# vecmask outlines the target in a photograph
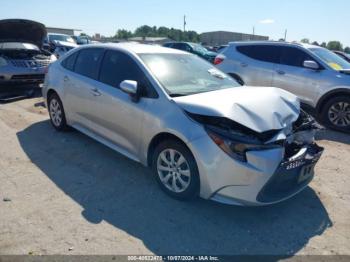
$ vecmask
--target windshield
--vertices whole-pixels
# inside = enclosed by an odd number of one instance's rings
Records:
[[[67,35],[51,34],[49,35],[48,36],[49,40],[52,41],[62,41],[66,42],[75,43],[74,39],[71,37]]]
[[[202,46],[203,45],[191,43],[190,45],[191,45],[193,49],[197,52],[203,53],[207,53],[208,51],[207,49]]]
[[[227,75],[220,71],[204,60],[194,55],[186,54],[140,54],[141,58],[149,69],[155,76],[165,89],[170,96],[181,96],[230,88],[240,86],[237,82]]]
[[[326,49],[322,48],[311,48],[310,51],[311,51],[322,60],[335,70],[339,71],[340,70],[346,69],[350,69],[350,63],[349,63],[334,53]]]
[[[39,49],[38,47],[34,45],[29,43],[13,42],[3,42],[5,43],[0,43],[0,49],[6,49],[10,50],[12,49],[29,50],[34,50],[38,51]]]

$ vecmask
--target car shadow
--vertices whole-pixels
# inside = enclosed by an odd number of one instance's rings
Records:
[[[318,141],[326,140],[345,144],[350,145],[350,134],[339,132],[327,129],[325,129],[317,132],[315,138]]]
[[[269,254],[285,256],[291,256],[303,248],[311,238],[322,234],[332,223],[324,206],[313,189],[308,188],[292,199],[277,205],[265,207],[240,207],[223,205],[210,201],[198,199],[188,202],[182,202],[171,199],[159,189],[148,168],[132,161],[78,132],[58,133],[50,126],[49,121],[43,121],[32,125],[17,134],[21,146],[32,162],[53,182],[66,194],[83,208],[82,216],[89,222],[98,224],[103,220],[117,228],[141,240],[150,251],[156,254],[208,254],[219,255],[242,254]]]

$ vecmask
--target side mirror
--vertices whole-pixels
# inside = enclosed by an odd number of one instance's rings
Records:
[[[319,69],[319,65],[314,61],[310,60],[306,60],[308,61],[304,61],[303,66],[306,68],[314,70],[318,70]]]
[[[138,83],[135,81],[129,80],[125,80],[120,83],[120,89],[124,92],[128,94],[131,98],[133,102],[138,102],[140,98],[138,86]]]

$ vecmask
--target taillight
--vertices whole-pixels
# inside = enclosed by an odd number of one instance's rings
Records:
[[[217,56],[214,61],[214,65],[218,65],[222,63],[224,61],[224,57],[222,56]]]

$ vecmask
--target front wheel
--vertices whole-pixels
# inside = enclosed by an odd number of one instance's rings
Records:
[[[199,187],[199,175],[196,162],[190,150],[183,144],[175,140],[170,140],[162,143],[157,146],[153,155],[152,168],[158,183],[164,192],[174,198],[181,200],[188,200],[198,195]]]
[[[325,105],[321,113],[321,117],[324,124],[328,127],[337,130],[345,132],[350,132],[350,97],[346,96],[338,96],[329,100]]]

